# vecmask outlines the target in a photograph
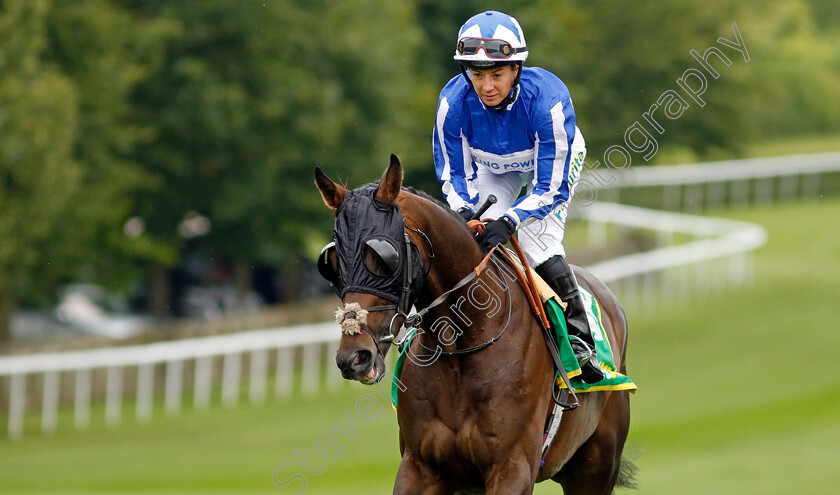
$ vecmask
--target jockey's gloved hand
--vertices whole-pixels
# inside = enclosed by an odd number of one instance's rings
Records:
[[[498,244],[506,244],[516,230],[516,226],[513,221],[508,216],[504,216],[500,219],[488,223],[483,233],[480,234],[477,239],[479,243],[488,251]]]
[[[465,222],[469,222],[474,214],[474,212],[469,208],[465,206],[458,209],[457,212],[460,217],[464,219]]]

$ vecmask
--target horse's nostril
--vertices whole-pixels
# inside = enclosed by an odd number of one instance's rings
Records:
[[[360,349],[347,353],[338,353],[336,356],[336,364],[341,370],[346,379],[356,373],[365,372],[370,366],[373,360],[373,354],[370,350]]]
[[[370,364],[372,357],[372,353],[367,350],[360,350],[356,352],[356,356],[352,365],[357,368],[366,368]]]

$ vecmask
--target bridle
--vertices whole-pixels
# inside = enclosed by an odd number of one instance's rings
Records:
[[[480,275],[490,261],[496,263],[492,256],[500,247],[495,247],[488,252],[481,262],[450,289],[441,294],[427,306],[414,313],[410,313],[412,302],[411,292],[413,267],[411,252],[412,248],[417,249],[407,232],[409,230],[419,235],[429,247],[429,262],[425,270],[421,270],[423,281],[429,275],[434,257],[434,247],[429,237],[419,229],[407,226],[403,217],[402,226],[404,241],[406,266],[402,267],[403,272],[400,287],[400,293],[397,304],[381,305],[364,308],[354,307],[357,311],[364,311],[359,319],[354,311],[347,308],[337,313],[337,321],[341,316],[342,322],[346,319],[356,320],[358,327],[353,324],[353,331],[348,331],[342,326],[346,334],[356,333],[356,328],[361,328],[371,337],[377,349],[378,355],[384,359],[389,345],[394,344],[401,350],[410,338],[410,332],[406,332],[402,339],[396,340],[403,327],[418,329],[428,311],[443,303],[450,294],[462,288]],[[506,324],[498,335],[480,344],[463,349],[445,352],[436,348],[431,355],[415,356],[419,359],[433,357],[466,355],[481,351],[501,338],[507,329]],[[395,310],[389,323],[387,334],[378,337],[366,323],[368,313]],[[497,201],[492,194],[473,216],[469,228],[474,231],[483,229],[478,218]],[[395,329],[394,325],[399,316],[403,319],[402,324]],[[433,351],[420,343],[421,347],[429,351]],[[505,254],[503,250],[498,252]]]
[[[394,324],[398,317],[402,317],[404,322],[409,321],[412,302],[411,286],[412,282],[411,277],[414,267],[413,263],[412,248],[417,249],[407,232],[409,230],[420,236],[429,247],[428,264],[423,271],[423,279],[427,277],[430,272],[434,257],[434,247],[428,236],[421,230],[404,225],[403,236],[404,234],[405,256],[406,264],[403,268],[402,278],[400,286],[400,295],[396,304],[380,305],[361,308],[364,312],[369,313],[394,310],[394,314],[389,322],[388,331],[385,335],[377,336],[364,319],[358,323],[359,327],[369,335],[376,346],[378,353],[384,360],[386,349],[394,342],[400,330],[401,326],[394,332]],[[344,319],[358,319],[354,312],[349,311],[344,314]]]
[[[468,273],[451,288],[441,294],[427,306],[415,312],[410,314],[410,282],[406,274],[410,272],[411,265],[410,256],[408,270],[404,271],[403,280],[399,304],[381,305],[361,308],[368,313],[381,311],[396,310],[388,326],[388,332],[378,338],[366,323],[360,323],[359,327],[369,335],[377,347],[377,352],[384,360],[386,350],[389,345],[395,345],[402,351],[403,346],[409,341],[409,335],[408,331],[400,340],[396,340],[402,328],[418,328],[430,310],[442,304],[450,294],[462,288],[481,275],[489,262],[498,263],[492,256],[499,247],[494,247],[483,259],[481,263]],[[502,337],[509,325],[505,324],[499,334],[479,344],[467,348],[450,351],[443,351],[439,349],[431,349],[421,343],[419,345],[432,354],[414,355],[416,359],[423,360],[436,359],[440,357],[462,356],[478,352],[490,346]],[[424,271],[424,279],[430,272],[432,262],[434,258],[434,247],[427,235],[420,230],[405,225],[405,228],[419,234],[429,246],[429,264]],[[407,250],[411,249],[412,242],[408,234],[404,232]],[[403,323],[394,331],[394,323],[398,317],[403,317]],[[508,296],[508,305],[513,304]],[[507,317],[510,318],[510,310]]]
[[[410,254],[412,247],[416,248],[405,229],[413,231],[422,237],[429,246],[429,264],[423,272],[424,279],[429,275],[434,257],[434,247],[430,239],[423,231],[404,225],[403,233],[405,240],[407,265],[403,271],[399,303],[361,308],[368,313],[382,311],[395,310],[385,335],[378,337],[363,320],[359,322],[359,327],[369,335],[376,346],[378,355],[384,360],[389,345],[397,345],[401,352],[406,344],[410,342],[413,332],[406,332],[402,339],[396,340],[402,327],[417,329],[429,311],[443,303],[450,294],[462,288],[481,275],[491,261],[498,269],[497,260],[492,256],[497,252],[513,266],[515,263],[511,255],[500,245],[493,247],[476,267],[455,284],[452,288],[439,295],[427,306],[411,314],[411,278],[412,258]],[[557,405],[567,411],[576,408],[579,404],[555,345],[549,336],[549,324],[544,311],[542,311],[536,294],[531,292],[533,281],[525,281],[526,277],[530,279],[530,273],[525,269],[526,276],[517,272],[517,277],[525,292],[531,306],[543,331],[555,368],[562,378],[566,386],[562,393],[571,398],[573,402],[566,402],[552,391],[552,397]],[[425,355],[412,355],[416,359],[430,364],[440,357],[462,356],[479,352],[498,341],[509,327],[506,323],[499,334],[477,345],[452,351],[443,351],[439,348],[433,350],[418,342],[423,349],[433,353]],[[512,242],[523,264],[525,259],[517,242],[512,238]],[[394,323],[399,316],[403,318],[403,324],[394,332]],[[513,304],[509,295],[508,302]],[[511,311],[507,312],[509,319]]]

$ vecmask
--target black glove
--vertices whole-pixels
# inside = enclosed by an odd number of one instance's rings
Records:
[[[472,210],[467,207],[460,207],[457,212],[460,217],[464,219],[465,222],[469,222],[474,214]]]
[[[488,251],[498,244],[506,244],[510,239],[516,228],[514,223],[509,217],[505,216],[500,219],[492,221],[486,227],[484,232],[479,235],[477,239],[479,243]]]

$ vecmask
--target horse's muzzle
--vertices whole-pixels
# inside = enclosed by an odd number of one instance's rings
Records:
[[[336,357],[336,363],[342,374],[345,379],[359,381],[365,384],[370,384],[375,383],[382,374],[384,366],[384,362],[380,363],[378,357],[374,353],[367,349],[358,349],[351,352],[337,352]]]

